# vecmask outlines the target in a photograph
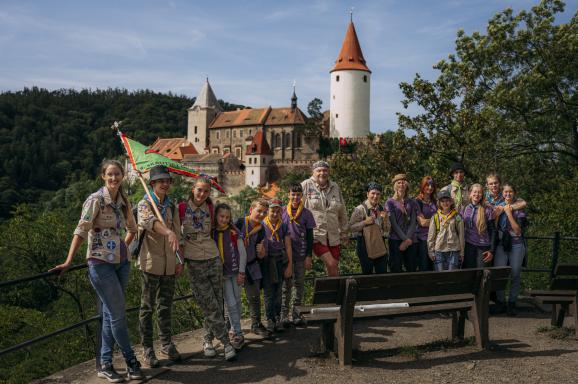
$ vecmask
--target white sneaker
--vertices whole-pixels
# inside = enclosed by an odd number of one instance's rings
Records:
[[[216,355],[216,351],[212,343],[213,342],[207,341],[203,344],[204,357],[215,357]]]
[[[224,349],[224,354],[225,360],[230,361],[236,358],[236,353],[234,348],[231,344],[227,344]]]

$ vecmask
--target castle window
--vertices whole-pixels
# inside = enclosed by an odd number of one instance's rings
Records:
[[[367,75],[364,75],[363,77],[363,81],[366,82],[367,82]]]
[[[197,134],[198,132],[198,127],[196,126],[194,126],[194,134]]]
[[[235,150],[235,156],[240,159],[241,157],[241,151],[242,151],[241,147],[236,147]]]
[[[301,148],[302,145],[301,136],[300,134],[296,134],[295,137],[295,147],[297,148]]]
[[[335,117],[338,118],[338,114],[336,114]]]
[[[236,130],[233,130],[233,138],[236,138],[236,132],[237,134]]]
[[[265,158],[262,158],[262,164],[265,164]]]
[[[243,138],[243,131],[241,128],[239,131],[239,137],[242,138]]]
[[[219,140],[220,138],[220,132],[217,132],[216,135],[216,139]]]
[[[227,131],[226,133],[226,137],[229,138],[230,138],[230,131]]]
[[[336,81],[339,82],[340,81],[340,77],[338,74],[336,77]]]
[[[252,164],[252,159],[250,156],[248,162],[249,160],[249,164]]]
[[[252,169],[251,174],[254,175],[254,170],[253,171]]]
[[[284,134],[284,138],[283,147],[285,147],[286,148],[291,146],[291,142],[290,141],[291,137],[289,133],[285,133],[287,134]]]
[[[219,153],[219,149],[217,148],[213,148],[212,151],[212,153],[217,154]]]
[[[275,135],[274,146],[277,148],[281,147],[282,142],[281,139],[282,141],[280,134],[277,134]]]

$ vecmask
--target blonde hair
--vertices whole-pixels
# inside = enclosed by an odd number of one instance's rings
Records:
[[[477,212],[476,225],[477,230],[480,235],[487,231],[487,224],[485,214],[485,199],[482,185],[478,183],[471,185],[470,194],[475,188],[479,188],[481,192],[481,199],[479,203],[479,207]]]
[[[261,206],[268,209],[269,207],[269,201],[265,199],[261,198],[254,200],[251,204],[250,208],[252,209],[258,206]]]
[[[402,197],[398,192],[395,187],[395,182],[394,185],[394,193],[392,198],[402,203],[401,206],[401,210],[404,215],[407,216],[407,211],[404,204],[403,205],[404,201],[408,196],[409,192],[409,184],[407,180],[403,179],[400,181],[403,181],[405,185],[405,191]],[[398,180],[397,179],[396,184]]]

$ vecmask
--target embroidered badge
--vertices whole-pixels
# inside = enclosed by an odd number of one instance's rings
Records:
[[[114,261],[115,257],[115,255],[111,253],[107,254],[107,260],[110,262]]]
[[[106,247],[106,248],[110,250],[114,250],[116,247],[116,242],[112,240],[111,240],[107,242]]]
[[[91,255],[92,257],[96,257],[98,258],[102,257],[102,253],[100,252],[92,252]]]
[[[102,237],[105,238],[105,239],[110,237],[111,233],[112,232],[108,229],[104,229],[102,232]]]

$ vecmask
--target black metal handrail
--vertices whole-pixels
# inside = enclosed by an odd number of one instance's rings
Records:
[[[99,314],[44,335],[28,340],[1,350],[0,351],[0,356],[22,349],[43,341],[86,325],[96,321],[101,321],[102,315],[100,312],[100,302],[97,306]],[[524,272],[550,273],[552,277],[559,258],[560,248],[561,241],[578,241],[578,237],[568,236],[561,237],[560,232],[555,232],[553,236],[525,236],[529,240],[548,240],[552,241],[551,266],[548,268],[523,268]],[[4,289],[10,287],[32,281],[43,279],[57,275],[61,273],[60,271],[52,271],[8,281],[0,282],[0,289]],[[84,269],[89,266],[85,263],[69,267],[68,272]],[[181,296],[173,299],[173,302],[190,299],[194,296],[190,295]],[[140,306],[136,306],[126,309],[127,313],[135,312],[139,310]],[[308,277],[304,280],[311,281],[317,277]],[[98,358],[100,345],[97,345],[96,354]],[[100,330],[97,330],[97,339],[99,338]],[[100,344],[100,340],[97,340],[97,344]]]

